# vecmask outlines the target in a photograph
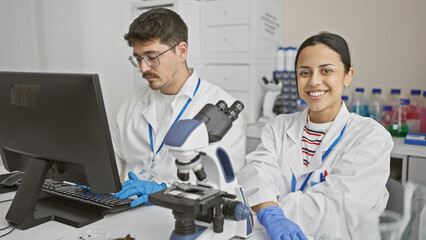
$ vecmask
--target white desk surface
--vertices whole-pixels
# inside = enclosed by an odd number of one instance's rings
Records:
[[[76,228],[54,221],[50,221],[26,230],[16,229],[8,235],[2,238],[6,240],[22,240],[26,239],[37,240],[78,240],[78,234],[89,230],[102,229],[107,232],[107,237],[116,233],[135,233],[138,240],[143,239],[154,239],[156,240],[169,239],[174,227],[174,218],[171,210],[156,206],[145,206],[117,213],[108,214],[101,220],[80,228]],[[0,203],[0,228],[8,225],[5,218],[11,202]],[[269,239],[264,230],[255,230],[254,234],[248,239],[253,240],[265,240]],[[0,201],[13,198],[15,192],[0,194]],[[0,235],[8,232],[10,229],[0,231]]]
[[[391,154],[398,155],[404,155],[418,157],[426,157],[426,146],[409,144],[405,144],[404,142],[405,138],[393,137],[394,145],[393,150],[392,148]]]

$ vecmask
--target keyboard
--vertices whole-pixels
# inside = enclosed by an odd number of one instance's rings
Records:
[[[46,179],[42,187],[42,191],[52,195],[58,196],[92,205],[96,205],[105,209],[109,212],[116,212],[125,210],[130,208],[130,203],[134,200],[129,198],[127,199],[121,200],[115,197],[110,193],[95,193],[70,183],[61,182],[50,179]]]

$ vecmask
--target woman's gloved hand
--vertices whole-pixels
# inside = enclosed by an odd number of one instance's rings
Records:
[[[282,209],[276,206],[270,206],[260,210],[257,214],[258,221],[266,228],[267,233],[271,240],[308,240],[298,225],[286,218]]]
[[[148,195],[155,192],[165,189],[168,186],[164,183],[159,184],[154,181],[149,181],[141,180],[131,171],[128,173],[129,179],[122,184],[122,190],[119,192],[113,195],[121,200],[122,200],[134,195],[138,195],[138,198],[131,202],[130,206],[133,207],[137,206],[148,201]]]

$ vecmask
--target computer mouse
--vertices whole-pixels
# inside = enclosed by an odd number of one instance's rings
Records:
[[[10,187],[17,186],[21,181],[25,173],[26,172],[18,172],[14,173],[2,181],[0,184],[6,187]]]

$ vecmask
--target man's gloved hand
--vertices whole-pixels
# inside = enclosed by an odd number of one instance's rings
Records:
[[[266,228],[267,233],[271,240],[308,240],[298,225],[286,218],[282,209],[276,206],[270,206],[260,210],[257,214],[258,221]]]
[[[137,206],[148,201],[148,195],[155,192],[165,189],[168,186],[164,183],[158,184],[157,182],[140,180],[131,170],[128,174],[129,180],[125,181],[122,185],[122,190],[119,192],[114,194],[114,196],[122,200],[134,195],[138,195],[138,198],[131,202],[130,206],[133,207]]]

